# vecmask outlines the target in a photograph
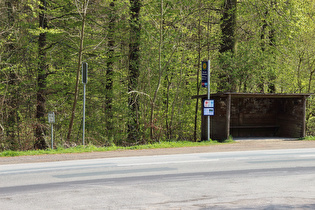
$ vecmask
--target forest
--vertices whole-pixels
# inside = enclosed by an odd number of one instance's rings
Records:
[[[50,125],[47,118],[48,112],[54,112],[56,117],[54,127],[54,147],[69,147],[82,144],[83,85],[81,75],[81,66],[83,62],[88,63],[88,81],[86,85],[85,143],[99,146],[120,145],[132,145],[171,140],[199,141],[200,137],[200,101],[191,98],[195,95],[206,94],[206,88],[201,88],[201,61],[211,60],[211,92],[278,93],[315,93],[315,0],[131,0],[1,0],[0,5],[0,151],[15,150],[45,149],[49,147],[50,135]],[[315,135],[315,101],[311,96],[307,102],[306,125],[306,135]]]

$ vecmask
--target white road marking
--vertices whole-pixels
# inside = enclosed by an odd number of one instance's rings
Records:
[[[206,160],[193,160],[177,161],[171,161],[155,162],[139,163],[122,164],[121,164],[116,165],[120,167],[131,166],[137,166],[148,165],[152,165],[169,164],[186,163],[193,163],[204,162],[208,162],[219,161],[219,159],[208,159]]]
[[[299,157],[315,157],[315,154],[307,154],[305,155],[299,155]]]

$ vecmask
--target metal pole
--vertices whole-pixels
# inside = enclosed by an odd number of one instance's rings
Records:
[[[208,60],[207,71],[208,76],[207,79],[207,99],[210,100],[210,60]],[[209,142],[210,138],[210,116],[207,116],[208,132],[207,132],[208,134],[207,139]]]
[[[53,149],[53,123],[51,123],[51,149]]]
[[[86,91],[86,85],[84,82],[84,86],[83,99],[83,138],[82,136],[83,145],[85,144],[85,140],[84,142],[85,138],[85,105]]]
[[[49,112],[48,115],[48,121],[51,125],[51,149],[53,149],[53,125],[55,122],[55,117],[54,112]]]

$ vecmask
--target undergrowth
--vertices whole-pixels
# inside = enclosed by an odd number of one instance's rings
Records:
[[[111,151],[124,150],[130,150],[153,149],[167,148],[186,147],[191,147],[206,146],[219,144],[230,143],[234,141],[230,138],[222,143],[215,141],[203,141],[199,142],[181,141],[166,141],[153,143],[149,144],[124,147],[114,145],[106,147],[98,147],[94,145],[89,144],[84,146],[82,145],[74,147],[67,148],[61,147],[54,149],[39,150],[17,151],[12,151],[10,150],[1,152],[0,157],[26,156],[36,155],[53,154],[74,153],[97,152]]]

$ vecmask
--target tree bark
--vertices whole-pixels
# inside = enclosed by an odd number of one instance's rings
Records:
[[[84,0],[83,7],[82,23],[80,37],[80,43],[78,60],[77,69],[75,91],[74,95],[74,99],[69,126],[67,137],[67,141],[70,141],[71,137],[71,133],[72,131],[75,114],[76,107],[78,96],[79,82],[80,72],[81,68],[83,51],[84,37],[85,24],[87,8],[88,6],[88,0]]]
[[[269,18],[270,12],[267,7],[266,10],[264,14],[262,27],[261,38],[262,43],[261,44],[261,49],[263,53],[266,53],[266,50],[267,46],[270,46],[268,47],[273,48],[273,46],[275,43],[275,33],[276,31],[273,26],[272,23],[267,21]],[[266,79],[269,80],[268,85],[268,90],[266,90],[270,93],[275,93],[276,91],[276,87],[274,83],[275,78],[276,80],[276,75],[272,72],[271,72]],[[261,76],[261,80],[258,84],[258,90],[263,93],[264,91],[265,82],[265,78]],[[276,4],[276,2],[275,1],[271,1],[271,8],[273,8]],[[268,39],[268,45],[267,45],[266,44],[266,39]],[[273,51],[269,52],[267,52],[273,54]],[[267,34],[267,29],[269,29],[269,31]],[[265,68],[265,66],[262,67]]]
[[[197,75],[197,79],[196,83],[197,85],[196,90],[197,88],[197,93],[195,94],[199,95],[200,91],[200,83],[199,79],[200,77],[200,73],[201,55],[201,46],[202,48],[201,39],[201,0],[199,0],[199,12],[198,29],[198,58],[197,65],[198,63]],[[199,103],[199,99],[196,99],[195,112],[194,129],[194,141],[197,142],[197,129],[198,115]]]
[[[161,0],[160,7],[161,5],[160,12],[160,19],[159,26],[160,24],[159,33],[159,58],[158,56],[159,62],[159,68],[158,66],[159,72],[159,77],[158,82],[154,95],[151,106],[150,125],[150,139],[153,140],[154,130],[154,116],[155,102],[157,98],[157,95],[161,85],[162,73],[163,75],[162,66],[162,55],[163,37],[163,19],[164,21],[163,15],[164,17],[163,10],[163,0]]]
[[[140,15],[141,4],[140,0],[130,0],[130,32],[129,55],[129,85],[128,83],[129,98],[128,102],[130,119],[128,125],[128,142],[135,142],[140,138],[139,131],[139,122],[138,120],[139,104],[136,97],[136,93],[129,93],[132,91],[136,90],[138,86],[139,71],[140,57],[140,37],[141,25],[139,17]]]
[[[16,140],[17,112],[18,101],[17,98],[18,96],[16,84],[17,77],[15,72],[11,69],[9,72],[8,84],[9,88],[8,87],[9,94],[8,103],[7,101],[8,106],[7,106],[9,110],[8,111],[9,114],[8,119],[8,125],[6,131],[6,133],[10,147],[11,150],[16,150],[18,147],[17,138]],[[8,26],[12,27],[14,25],[15,19],[13,9],[14,0],[7,0],[5,3],[7,10]],[[6,49],[8,53],[8,57],[9,59],[12,55],[14,50],[14,45],[11,41],[7,46]]]
[[[46,100],[47,72],[46,49],[45,51],[46,43],[46,32],[39,34],[38,45],[38,50],[39,64],[37,74],[37,101],[36,114],[37,124],[35,130],[35,136],[36,138],[34,146],[35,149],[46,149],[47,147],[44,136],[46,135],[47,130],[44,124],[45,123],[46,105]],[[39,27],[43,29],[47,29],[48,21],[46,15],[46,0],[41,0],[40,3],[41,3],[39,7],[40,11],[39,16]]]
[[[221,53],[230,52],[234,53],[235,49],[236,37],[235,39],[236,19],[236,0],[224,0],[223,9],[223,15],[221,19],[221,23],[220,25],[222,33],[222,42],[220,46],[219,52]]]
[[[230,52],[232,57],[234,55],[235,49],[236,39],[235,35],[236,25],[236,8],[237,0],[224,0],[223,6],[222,9],[222,15],[221,22],[220,26],[222,34],[222,40],[219,51],[222,54]],[[225,73],[221,72],[219,75],[219,81],[218,90],[221,91],[230,91],[234,92],[236,89],[236,85],[235,78],[232,77],[233,74],[230,72],[226,72],[227,66],[222,65],[221,69],[222,68]],[[225,61],[221,60],[221,64]]]
[[[273,72],[271,72],[271,75],[269,77],[270,81],[268,85],[268,92],[271,93],[275,93],[276,91],[276,87],[275,82],[274,82],[276,78],[276,74]],[[273,25],[271,24],[270,23],[271,28],[269,32],[269,45],[272,49],[276,43],[275,36],[276,31]],[[275,1],[271,1],[271,7],[272,9],[275,5],[276,7],[276,3]],[[273,50],[272,53],[273,55]]]
[[[106,124],[107,136],[108,140],[112,141],[113,135],[113,125],[112,121],[113,117],[112,105],[113,97],[113,77],[114,51],[115,41],[114,37],[115,27],[116,15],[115,4],[116,0],[113,0],[110,4],[109,18],[108,33],[108,42],[107,47],[108,45],[107,57],[108,57],[107,61],[106,78],[105,76],[106,83],[105,88],[106,86],[105,99],[105,115],[106,119],[105,120]]]

